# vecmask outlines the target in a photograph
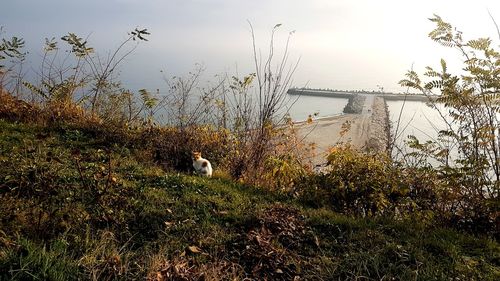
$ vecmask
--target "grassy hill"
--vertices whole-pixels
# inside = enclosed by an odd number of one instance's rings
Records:
[[[500,280],[500,244],[494,240],[416,222],[410,219],[398,220],[383,218],[355,218],[336,213],[326,208],[307,207],[291,196],[244,185],[221,176],[208,179],[186,174],[166,173],[147,159],[139,146],[110,143],[97,134],[69,127],[47,127],[0,120],[0,280],[126,280],[135,279],[166,280],[241,280],[247,278],[258,280]]]

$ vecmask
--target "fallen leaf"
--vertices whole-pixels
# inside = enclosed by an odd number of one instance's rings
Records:
[[[188,246],[188,250],[192,253],[200,253],[202,252],[200,248],[196,246]]]
[[[320,243],[318,237],[315,235],[314,234],[315,244],[319,249]]]

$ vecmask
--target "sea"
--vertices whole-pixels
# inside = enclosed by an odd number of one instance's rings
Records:
[[[405,147],[409,135],[417,137],[422,142],[436,139],[439,131],[447,127],[437,110],[424,102],[418,101],[391,101],[386,102],[388,108],[392,134],[397,136],[395,143],[401,147]],[[291,117],[295,121],[302,121],[307,119],[308,115],[312,115],[316,114],[317,118],[335,116],[343,114],[343,109],[348,102],[348,98],[309,96],[301,95],[291,108],[289,112]],[[442,106],[438,104],[438,109],[443,110]]]

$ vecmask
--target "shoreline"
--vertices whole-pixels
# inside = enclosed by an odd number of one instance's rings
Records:
[[[385,100],[381,97],[375,97],[370,95],[366,95],[366,99],[361,113],[357,114],[342,114],[340,115],[315,119],[310,124],[306,121],[296,122],[298,135],[307,143],[312,144],[315,148],[311,161],[314,166],[323,166],[326,162],[326,157],[333,146],[340,144],[350,144],[354,149],[387,152],[389,140],[390,132],[388,112]]]

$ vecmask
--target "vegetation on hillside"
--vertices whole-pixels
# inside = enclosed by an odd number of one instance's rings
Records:
[[[140,99],[120,85],[114,71],[139,41],[145,41],[148,31],[136,28],[107,61],[103,60],[87,42],[71,33],[61,39],[69,45],[71,58],[56,66],[58,42],[47,39],[40,83],[16,80],[15,65],[2,68],[0,94],[0,280],[42,279],[47,280],[124,280],[137,279],[160,280],[380,280],[384,279],[441,280],[498,280],[500,276],[499,211],[498,180],[490,176],[488,168],[496,169],[494,157],[498,147],[494,115],[498,108],[495,52],[481,39],[469,45],[484,52],[486,60],[468,58],[471,75],[460,79],[447,74],[444,62],[443,73],[427,72],[441,79],[420,87],[424,90],[438,89],[459,126],[440,133],[456,142],[461,150],[456,167],[448,164],[435,168],[418,160],[430,156],[448,158],[447,150],[437,149],[439,144],[411,142],[420,151],[407,156],[403,162],[395,162],[385,152],[359,152],[347,146],[334,146],[328,158],[328,165],[322,174],[313,174],[305,156],[314,152],[296,138],[293,125],[283,112],[286,90],[296,65],[287,66],[288,41],[277,73],[273,69],[273,43],[268,58],[260,59],[254,50],[256,72],[243,77],[227,77],[207,89],[198,86],[202,68],[186,76],[167,79],[170,99],[163,99],[145,90],[139,91]],[[190,152],[200,149],[213,163],[216,172],[214,178],[191,176]],[[14,39],[1,43],[0,62],[7,57],[23,60],[22,39]],[[438,27],[430,36],[439,42],[462,39],[456,35],[450,37],[451,27],[436,17]],[[154,118],[159,109],[168,110],[168,124],[162,125]],[[417,74],[410,73],[404,85],[419,87]]]
[[[463,56],[464,74],[454,75],[448,72],[446,61],[442,58],[440,71],[427,67],[425,74],[431,81],[423,82],[415,71],[409,71],[406,79],[399,82],[404,86],[412,87],[427,95],[432,95],[438,92],[439,96],[435,101],[431,101],[430,106],[437,110],[447,127],[439,131],[437,140],[423,143],[411,136],[408,144],[419,152],[406,155],[403,160],[407,166],[429,166],[428,159],[433,159],[440,164],[433,169],[437,177],[445,181],[443,188],[447,195],[447,204],[442,207],[448,209],[450,215],[459,215],[455,224],[463,224],[481,228],[495,227],[498,236],[500,221],[500,82],[499,76],[500,54],[492,45],[492,40],[488,38],[464,40],[462,33],[438,16],[434,16],[431,20],[438,26],[429,35],[431,39],[444,46],[455,49]],[[444,109],[440,110],[436,103],[444,104]]]
[[[486,237],[477,237],[424,223],[417,218],[391,219],[386,216],[359,218],[338,214],[350,210],[361,210],[354,199],[383,195],[382,191],[363,191],[320,197],[323,207],[303,205],[302,200],[313,199],[308,195],[299,201],[292,196],[247,186],[222,177],[208,179],[184,174],[166,173],[152,162],[144,161],[144,149],[110,143],[105,137],[77,128],[58,128],[0,120],[0,174],[0,215],[0,280],[22,280],[36,278],[47,280],[93,279],[97,280],[132,279],[169,280],[240,280],[245,278],[276,280],[314,280],[331,279],[354,280],[362,276],[376,280],[386,278],[426,280],[457,278],[469,280],[496,280],[500,275],[500,244]],[[384,177],[382,165],[362,181],[368,187],[370,178]],[[373,215],[389,211],[377,204],[370,205]],[[336,202],[345,202],[336,210],[330,209],[329,197]],[[332,178],[332,186],[343,186]],[[345,177],[342,170],[335,173]],[[355,183],[355,178],[345,180]]]

